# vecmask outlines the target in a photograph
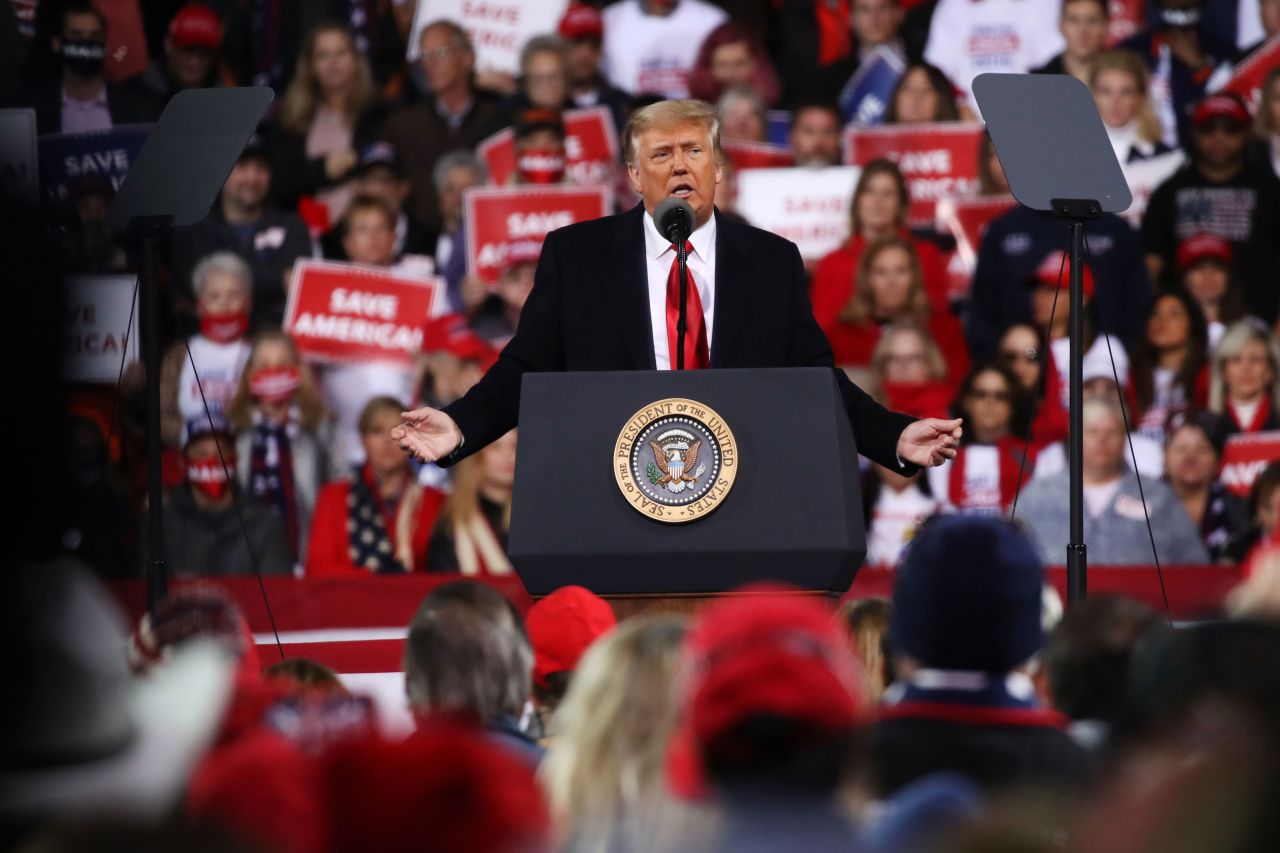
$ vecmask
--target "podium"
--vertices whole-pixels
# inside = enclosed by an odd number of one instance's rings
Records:
[[[783,581],[815,593],[841,594],[849,588],[866,553],[856,446],[831,368],[773,368],[763,369],[551,373],[525,374],[522,383],[519,447],[509,537],[511,562],[530,594],[537,598],[567,584],[579,584],[610,600],[621,615],[647,608],[689,610],[705,599],[753,581]],[[678,505],[702,496],[687,509]]]

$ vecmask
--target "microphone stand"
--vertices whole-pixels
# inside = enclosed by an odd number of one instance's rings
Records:
[[[688,286],[687,267],[687,239],[681,239],[677,245],[677,253],[679,281],[679,307],[677,325],[677,363],[674,369],[685,370],[684,362],[685,352],[684,344],[687,325],[687,290]]]

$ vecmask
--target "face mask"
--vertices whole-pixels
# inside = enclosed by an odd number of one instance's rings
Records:
[[[1201,12],[1199,8],[1185,8],[1181,9],[1163,8],[1159,10],[1160,21],[1166,29],[1190,29],[1195,28],[1200,24]]]
[[[100,71],[105,61],[105,44],[94,41],[63,39],[61,49],[62,64],[69,70],[80,77],[95,77]]]
[[[290,398],[299,386],[300,376],[299,368],[294,367],[285,368],[264,368],[253,371],[250,378],[250,391],[254,397],[265,402],[281,402]]]
[[[249,315],[247,311],[240,311],[217,314],[206,312],[200,313],[201,333],[208,339],[216,343],[229,343],[242,337],[248,329]]]
[[[192,459],[187,461],[187,480],[189,484],[213,500],[219,500],[228,492],[230,485],[227,475],[227,469],[224,469],[220,460],[216,458],[208,459]],[[235,464],[234,455],[228,455],[226,459],[227,466],[232,468]]]
[[[561,152],[543,149],[536,149],[523,152],[517,162],[517,168],[523,181],[532,184],[551,184],[560,182],[563,178],[565,169],[565,157]]]

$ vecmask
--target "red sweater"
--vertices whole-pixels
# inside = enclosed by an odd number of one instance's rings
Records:
[[[352,482],[345,480],[330,483],[324,486],[319,495],[312,520],[311,537],[306,560],[305,573],[308,577],[369,576],[368,570],[355,564],[349,556],[348,511],[347,504]],[[424,571],[426,553],[437,516],[446,496],[438,490],[425,488],[422,493],[412,537],[414,561],[413,571]],[[394,520],[390,521],[389,533],[394,541]]]
[[[881,328],[876,322],[866,322],[852,325],[836,322],[829,327],[824,327],[837,365],[862,367],[871,365],[872,355],[881,335]],[[930,315],[927,325],[928,332],[940,349],[946,365],[948,383],[953,388],[957,388],[969,369],[970,359],[958,318],[948,314],[935,314]]]
[[[836,318],[854,292],[855,282],[859,261],[868,241],[862,236],[853,236],[850,240],[821,259],[814,269],[810,293],[815,318],[826,332],[836,323]],[[911,239],[921,264],[924,288],[934,315],[949,315],[950,309],[947,294],[946,267],[941,254],[934,244],[913,238],[904,230],[903,235]]]

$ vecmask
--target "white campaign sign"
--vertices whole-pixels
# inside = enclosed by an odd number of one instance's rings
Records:
[[[70,276],[65,280],[64,351],[64,380],[71,382],[115,384],[119,378],[122,360],[126,366],[138,360],[138,318],[136,308],[136,277],[131,275]],[[134,323],[130,329],[131,313]]]
[[[820,168],[797,167],[741,170],[738,175],[738,196],[737,211],[753,225],[795,242],[805,260],[816,260],[839,246],[848,238],[851,199],[860,171],[855,165]]]
[[[418,0],[407,55],[410,61],[417,62],[420,51],[420,33],[428,24],[441,20],[450,20],[462,26],[469,34],[476,51],[476,71],[494,70],[518,75],[520,51],[529,38],[536,35],[554,34],[568,4],[567,0],[455,0]]]

